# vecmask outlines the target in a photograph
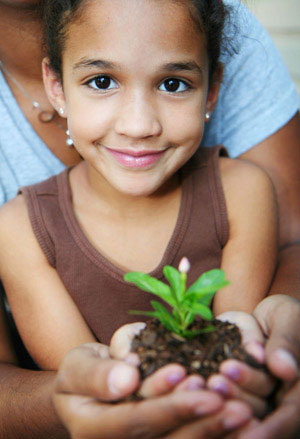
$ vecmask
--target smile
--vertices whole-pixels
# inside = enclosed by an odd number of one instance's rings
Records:
[[[105,148],[115,159],[119,163],[124,166],[131,168],[146,168],[152,165],[158,161],[162,157],[166,150],[158,151],[149,151],[143,150],[139,151],[121,150],[115,150],[105,147]]]

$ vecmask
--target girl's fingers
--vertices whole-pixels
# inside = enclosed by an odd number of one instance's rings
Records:
[[[241,387],[243,391],[247,391],[258,396],[263,397],[267,397],[273,390],[275,386],[276,382],[274,378],[261,370],[253,368],[246,364],[236,360],[231,359],[223,362],[220,367],[220,373],[221,373],[235,383]]]
[[[261,421],[256,418],[253,418],[243,426],[237,430],[235,430],[225,435],[222,439],[240,439],[244,431],[247,431],[256,427],[260,424]]]
[[[184,380],[186,376],[186,372],[183,366],[176,364],[170,364],[159,369],[154,373],[148,377],[143,381],[141,386],[139,390],[138,389],[138,394],[144,398],[159,396],[174,390],[175,387]],[[187,388],[183,390],[191,390]]]
[[[134,337],[140,333],[144,329],[146,324],[143,322],[135,322],[137,323],[127,324],[122,326],[113,334],[110,345],[109,350],[111,357],[117,359],[124,360],[129,357],[130,362],[134,362],[135,357],[138,364],[138,358],[136,354],[130,353],[131,347],[131,343]]]
[[[224,438],[227,433],[243,426],[250,422],[252,417],[251,411],[249,409],[245,404],[237,401],[229,401],[225,403],[224,408],[217,413],[213,415],[208,416],[203,419],[189,423],[162,437],[159,439],[211,439]]]
[[[202,376],[198,375],[188,375],[183,381],[178,384],[174,390],[174,391],[178,392],[179,391],[190,390],[194,390],[194,391],[202,389],[206,387],[205,379]]]
[[[74,394],[97,398],[103,401],[113,401],[124,398],[136,390],[140,381],[139,373],[136,367],[124,362],[101,357],[102,347],[96,343],[94,344],[82,345],[70,351],[64,358],[58,371],[54,389],[58,393]]]
[[[251,393],[245,391],[222,375],[213,375],[208,379],[207,383],[207,387],[211,390],[215,391],[219,393],[226,398],[243,400],[246,403],[252,408],[254,415],[260,418],[267,414],[268,410],[268,405],[265,399],[260,398]]]
[[[156,438],[160,437],[196,419],[201,419],[219,411],[223,408],[224,402],[220,396],[208,391],[199,392],[176,392],[157,398],[152,398],[137,402],[125,402],[112,405],[90,398],[66,394],[56,394],[54,400],[56,408],[61,418],[73,437],[89,439],[119,439]],[[245,418],[249,416],[249,410],[241,415],[232,414],[233,422],[245,422]],[[184,439],[190,436],[174,436]],[[235,420],[235,416],[239,417]]]

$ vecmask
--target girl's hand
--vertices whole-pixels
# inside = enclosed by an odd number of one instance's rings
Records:
[[[231,359],[223,362],[220,369],[221,373],[211,376],[208,380],[207,384],[208,388],[217,392],[227,398],[234,398],[241,399],[248,403],[252,408],[256,417],[262,417],[266,415],[269,409],[267,400],[266,399],[275,388],[276,380],[260,370],[252,368],[246,364],[236,360]],[[265,352],[263,347],[264,341],[264,337],[260,328],[254,317],[246,313],[233,311],[231,312],[226,312],[218,316],[218,319],[229,321],[238,325],[241,331],[244,348],[260,363],[265,363]]]
[[[147,392],[153,396],[140,401],[119,401],[134,392],[139,387],[139,374],[137,369],[134,365],[121,361],[110,359],[107,354],[107,349],[96,343],[91,343],[86,345],[82,345],[68,352],[60,366],[57,377],[53,394],[53,400],[58,415],[74,439],[122,439],[152,438],[163,439],[202,439],[223,438],[227,433],[247,424],[252,418],[251,412],[245,404],[234,400],[225,402],[220,396],[207,390],[192,391],[185,390],[173,392],[160,396],[155,395],[171,384],[184,376],[180,367],[175,365],[166,367],[164,371],[157,371],[145,385]],[[119,334],[125,336],[124,329]]]

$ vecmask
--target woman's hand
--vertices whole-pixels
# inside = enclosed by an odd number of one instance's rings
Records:
[[[249,327],[244,319],[239,321],[236,314],[235,321],[241,328],[247,329],[246,332],[242,330],[245,348],[260,361],[265,362],[275,378],[285,381],[285,384],[277,391],[277,408],[259,423],[237,435],[238,439],[249,439],[255,437],[262,437],[266,439],[273,439],[274,437],[297,438],[300,431],[300,409],[299,405],[300,393],[300,376],[299,371],[300,349],[300,335],[299,331],[300,313],[300,302],[285,295],[274,295],[265,299],[255,308],[254,315],[266,338],[264,351],[262,348],[262,338],[257,329]],[[262,373],[247,366],[235,360],[227,360],[220,366],[223,376],[217,375],[209,380],[209,387],[228,397],[240,397],[249,403],[253,408],[256,414],[263,415],[266,408],[263,397],[267,397],[272,389],[272,380],[267,379]],[[233,313],[231,320],[235,318]]]
[[[272,439],[275,437],[289,439],[296,439],[300,437],[300,372],[299,368],[300,364],[300,302],[285,295],[273,295],[263,300],[255,309],[254,315],[267,337],[266,348],[266,363],[274,375],[286,382],[283,388],[278,391],[278,403],[277,408],[258,425],[254,428],[247,430],[242,434],[237,439],[249,439],[255,437],[267,439]]]
[[[274,389],[276,382],[275,378],[263,372],[262,370],[253,368],[246,364],[234,359],[229,359],[222,363],[220,369],[220,373],[210,377],[207,382],[207,387],[219,393],[226,398],[234,398],[241,399],[248,403],[252,408],[254,413],[257,417],[264,417],[267,413],[269,408],[266,398]],[[225,321],[229,321],[239,326],[242,336],[243,346],[259,363],[263,364],[265,360],[264,341],[264,336],[260,327],[254,317],[246,313],[233,311],[223,313],[216,318]]]

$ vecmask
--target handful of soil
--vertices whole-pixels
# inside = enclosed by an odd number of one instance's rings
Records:
[[[141,363],[139,367],[141,375],[143,379],[147,377],[161,367],[171,363],[178,363],[182,365],[186,368],[188,374],[193,374],[197,373],[201,375],[206,379],[211,375],[217,373],[220,365],[224,360],[232,358],[245,362],[251,366],[266,371],[265,366],[260,364],[250,355],[245,351],[241,345],[241,335],[238,327],[231,323],[214,319],[208,322],[201,319],[195,321],[190,329],[195,330],[202,329],[212,325],[216,328],[211,332],[201,334],[189,340],[169,331],[156,319],[147,321],[146,328],[133,338],[131,351],[137,353],[140,359]]]

